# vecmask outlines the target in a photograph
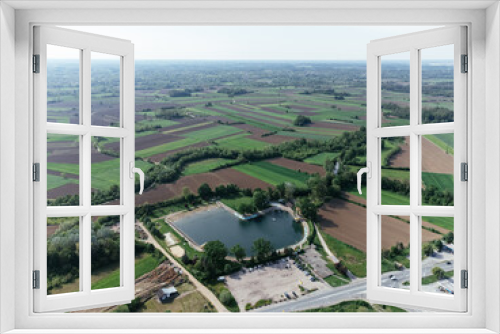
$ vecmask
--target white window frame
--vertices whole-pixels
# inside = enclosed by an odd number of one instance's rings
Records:
[[[39,73],[33,73],[34,95],[34,162],[39,164],[39,181],[33,184],[34,202],[34,270],[39,270],[39,288],[34,290],[34,312],[66,311],[129,303],[134,297],[135,287],[134,271],[135,202],[134,179],[130,176],[135,160],[135,121],[134,112],[135,100],[134,45],[129,41],[66,29],[44,26],[34,26],[34,53],[39,56]],[[47,45],[61,46],[78,50],[80,60],[79,97],[79,124],[70,124],[47,122]],[[80,259],[78,292],[51,295],[47,295],[47,217],[79,217],[79,253]],[[47,206],[47,134],[61,134],[79,136],[79,206]],[[106,289],[91,290],[91,216],[116,216],[120,216],[120,286]],[[119,127],[96,126],[91,124],[91,59],[92,51],[117,56],[120,62],[120,100]],[[120,205],[91,205],[91,141],[93,136],[118,138],[120,142]]]
[[[467,55],[466,26],[451,26],[371,41],[368,46],[367,63],[367,160],[371,170],[367,183],[367,299],[383,303],[409,305],[432,309],[462,312],[466,310],[467,290],[460,287],[461,270],[467,270],[466,236],[467,218],[467,183],[461,180],[460,163],[467,163],[467,74],[461,71],[461,55]],[[421,110],[421,50],[445,45],[453,45],[454,71],[454,122],[444,123],[423,124]],[[422,216],[454,217],[454,295],[422,292]],[[422,154],[421,135],[441,133],[454,133],[454,206],[431,206],[422,204],[422,170],[421,166]],[[382,230],[381,216],[400,215],[410,217],[410,289],[395,289],[381,285],[381,250]],[[409,52],[410,92],[410,113],[409,126],[382,127],[381,62],[383,57],[404,52]],[[410,141],[410,205],[382,205],[381,187],[381,139],[391,137],[408,137]]]
[[[13,10],[4,3],[0,4],[3,18],[1,36],[11,39],[1,38],[2,50],[11,56],[0,58],[2,70],[15,65],[16,101],[5,97],[12,87],[1,85],[2,100],[17,116],[8,123],[15,128],[15,147],[5,141],[7,134],[1,133],[1,158],[16,158],[15,228],[2,222],[1,229],[2,247],[0,256],[2,268],[0,316],[5,320],[3,330],[16,329],[15,333],[33,333],[43,329],[60,329],[69,334],[85,328],[94,333],[123,332],[125,328],[129,333],[160,329],[164,332],[182,332],[178,328],[191,328],[193,332],[234,332],[240,328],[267,328],[268,332],[285,333],[320,332],[383,333],[396,332],[449,333],[491,333],[500,331],[498,316],[500,309],[498,275],[500,271],[499,251],[500,231],[496,223],[500,217],[500,177],[498,167],[500,161],[498,128],[500,121],[497,111],[500,106],[498,91],[500,87],[499,53],[500,47],[500,12],[495,2],[401,2],[389,4],[383,1],[374,1],[369,4],[341,2],[321,4],[303,2],[289,3],[232,4],[223,9],[220,3],[194,4],[195,8],[185,5],[147,2],[131,5],[136,9],[116,9],[116,3],[104,1],[99,2],[57,3],[40,1],[36,3],[10,1],[11,5],[25,7],[15,13],[15,24],[12,18]],[[168,320],[163,315],[119,314],[42,314],[32,314],[31,261],[27,261],[29,250],[32,213],[27,209],[30,205],[31,139],[32,123],[30,66],[31,42],[30,32],[34,24],[63,25],[96,25],[103,24],[126,25],[306,25],[417,25],[464,24],[469,27],[469,50],[471,75],[468,80],[469,88],[469,131],[472,135],[469,144],[470,162],[470,176],[474,181],[469,184],[469,220],[474,227],[474,232],[469,226],[469,250],[470,287],[468,291],[469,308],[466,314],[443,313],[427,314],[330,314],[221,315],[169,315]],[[10,181],[2,162],[0,169],[2,181]],[[493,256],[487,267],[484,260],[487,249]],[[491,284],[487,294],[485,288],[486,276]],[[15,62],[11,60],[14,53],[13,32],[15,30]],[[485,170],[491,173],[486,184]],[[138,327],[138,321],[142,321],[139,331],[130,330]],[[12,218],[12,211],[1,214]],[[68,7],[61,10],[52,10],[59,6]],[[8,190],[1,189],[4,196]],[[15,239],[10,237],[15,231]],[[228,331],[220,328],[233,328]],[[491,221],[485,220],[487,214]]]

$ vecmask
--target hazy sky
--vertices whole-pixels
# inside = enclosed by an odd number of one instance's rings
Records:
[[[381,26],[163,26],[159,27],[153,26],[129,27],[96,26],[92,27],[66,27],[72,29],[130,40],[135,44],[135,59],[162,59],[193,60],[197,59],[214,60],[366,60],[366,46],[371,40],[430,29],[435,27],[423,26],[414,27],[396,26],[389,27]],[[442,59],[446,57],[446,53],[436,51],[429,55],[430,59]],[[68,58],[65,53],[51,55],[56,58]]]

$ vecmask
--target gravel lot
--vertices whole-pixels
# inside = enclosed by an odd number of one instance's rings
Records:
[[[299,298],[303,294],[299,288],[300,280],[303,284],[303,287],[308,290],[316,289],[320,290],[328,287],[326,284],[318,281],[312,283],[309,277],[295,266],[292,260],[264,266],[251,272],[247,268],[245,272],[241,271],[232,275],[227,277],[227,285],[237,302],[242,312],[244,312],[247,303],[253,304],[262,299],[272,299],[274,302],[287,300],[283,293],[287,292],[292,299]],[[290,264],[290,268],[286,268],[286,264]],[[295,292],[296,296],[292,293]]]

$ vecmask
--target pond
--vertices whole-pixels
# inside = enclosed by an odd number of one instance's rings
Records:
[[[174,226],[185,234],[200,246],[209,241],[219,240],[225,244],[228,249],[239,243],[246,251],[247,256],[253,255],[252,248],[253,242],[260,237],[270,241],[275,249],[279,249],[296,244],[303,238],[303,229],[302,224],[295,222],[293,218],[288,212],[280,211],[269,213],[259,218],[247,221],[241,220],[223,208],[214,208],[209,210],[193,214],[183,218],[173,223]]]

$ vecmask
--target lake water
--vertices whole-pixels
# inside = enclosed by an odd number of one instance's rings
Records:
[[[287,212],[281,211],[274,213],[269,213],[262,217],[248,221],[242,221],[229,212],[222,208],[215,208],[208,211],[197,213],[181,219],[172,224],[187,235],[198,244],[201,245],[209,241],[219,240],[225,244],[228,249],[239,243],[246,250],[247,256],[253,255],[252,248],[253,242],[257,239],[262,237],[270,241],[275,249],[279,249],[296,244],[303,238],[303,229],[301,223],[296,223],[291,215]]]

